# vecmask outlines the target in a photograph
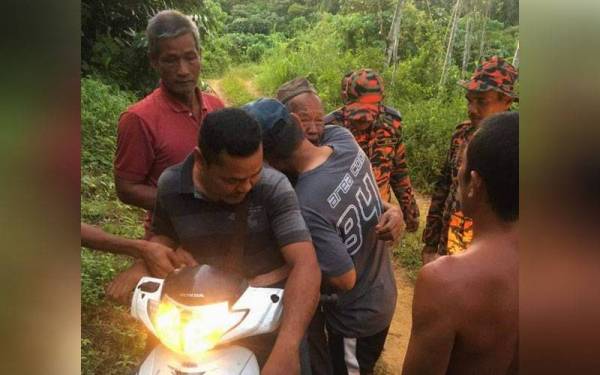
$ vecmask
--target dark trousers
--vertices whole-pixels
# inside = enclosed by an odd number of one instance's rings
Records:
[[[309,326],[307,331],[311,370],[313,375],[332,375],[333,372],[325,328],[325,318],[321,306],[318,306],[317,310]]]
[[[389,326],[377,334],[371,336],[358,338],[346,338],[328,329],[328,339],[333,368],[334,375],[371,375],[383,349],[389,328]]]
[[[257,358],[259,366],[262,369],[267,360],[276,340],[278,332],[277,331],[272,333],[245,338],[238,341],[234,342],[235,345],[239,345],[247,348],[253,352]],[[306,337],[301,341],[299,350],[300,364],[300,375],[312,375],[310,366],[310,362],[307,338]]]

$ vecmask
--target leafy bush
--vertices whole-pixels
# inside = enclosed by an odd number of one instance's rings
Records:
[[[91,174],[111,174],[113,159],[116,147],[116,133],[119,114],[135,101],[135,96],[130,93],[120,90],[114,86],[109,85],[96,78],[82,78],[81,83],[81,111],[82,175],[87,176]]]
[[[144,96],[157,86],[158,78],[155,72],[151,69],[147,56],[147,43],[145,32],[148,20],[160,10],[174,8],[192,16],[193,21],[198,25],[201,41],[214,32],[218,32],[222,29],[226,16],[221,9],[216,0],[204,0],[200,2],[192,0],[130,0],[126,2],[109,2],[98,0],[83,0],[82,5],[82,36],[81,40],[82,50],[82,72],[84,76],[99,74],[117,84],[120,88],[134,92],[139,97]]]
[[[81,213],[82,221],[103,226],[108,232],[131,238],[139,237],[142,231],[140,220],[141,211],[123,204],[116,199],[112,171],[112,161],[115,153],[117,123],[119,114],[136,99],[134,95],[107,84],[96,78],[82,78],[81,83],[81,136],[82,148]],[[131,261],[125,257],[82,249],[81,254],[81,319],[82,333],[81,348],[82,374],[129,374],[139,362],[143,353],[145,333],[138,323],[133,322],[126,309],[115,307],[104,299],[104,289],[109,281],[118,273],[130,265]]]

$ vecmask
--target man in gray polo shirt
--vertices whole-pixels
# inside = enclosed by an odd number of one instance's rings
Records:
[[[318,302],[320,279],[320,273],[310,235],[301,214],[295,193],[285,176],[271,168],[264,167],[260,125],[242,110],[230,108],[211,113],[206,116],[199,133],[199,145],[182,163],[169,168],[160,176],[152,227],[155,234],[150,240],[164,244],[182,254],[189,253],[199,263],[229,268],[228,251],[240,228],[235,216],[247,212],[246,227],[240,271],[254,286],[285,285],[284,309],[281,324],[276,337],[264,337],[267,344],[253,343],[252,349],[266,347],[268,358],[263,366],[264,353],[256,353],[262,368],[261,374],[299,374],[299,346]]]
[[[391,207],[381,201],[369,161],[348,130],[337,126],[326,127],[322,140],[322,146],[315,146],[305,138],[297,118],[292,117],[281,103],[273,99],[260,99],[245,106],[246,110],[257,119],[263,128],[263,142],[266,160],[275,168],[285,173],[296,182],[295,188],[303,215],[309,228],[328,290],[339,294],[339,301],[336,305],[325,306],[325,315],[334,374],[371,374],[383,347],[396,304],[396,288],[391,265],[390,252],[381,238],[392,239],[398,236],[402,226],[402,215],[399,207]]]

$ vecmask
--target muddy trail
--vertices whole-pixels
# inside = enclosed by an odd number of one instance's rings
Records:
[[[206,80],[206,81],[212,90],[215,94],[217,96],[221,99],[226,107],[230,106],[231,104],[230,102],[224,94],[224,92],[221,86],[221,80],[219,79],[213,79],[209,80]]]
[[[407,275],[405,270],[401,266],[395,262],[394,265],[394,271],[398,294],[395,311],[384,349],[376,368],[376,375],[401,374],[404,359],[408,345],[412,323],[412,305],[414,288],[414,284]],[[424,219],[428,211],[430,201],[428,197],[423,196],[417,193],[416,198],[421,215],[421,228],[425,225]]]
[[[403,268],[395,262],[394,267],[394,272],[397,286],[398,296],[394,315],[382,355],[376,367],[376,375],[388,375],[401,373],[404,358],[410,337],[410,333],[412,321],[412,305],[414,284],[409,278]],[[230,105],[230,102],[224,94],[222,89],[220,80],[216,79],[207,81],[210,86],[214,91],[216,95],[222,99],[226,106]],[[424,217],[428,210],[429,198],[417,194],[417,202],[419,206],[422,218],[421,226],[424,226]],[[256,90],[251,81],[245,79],[243,83],[249,93],[256,97],[261,97],[260,93]]]

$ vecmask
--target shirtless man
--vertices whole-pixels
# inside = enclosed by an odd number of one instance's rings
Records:
[[[464,152],[463,162],[460,167],[458,193],[461,206],[474,223],[474,237],[468,251],[455,256],[444,256],[424,267],[417,278],[413,306],[413,327],[402,374],[512,374],[518,372],[518,252],[517,236],[519,183],[518,178],[518,113],[505,112],[486,119]]]

